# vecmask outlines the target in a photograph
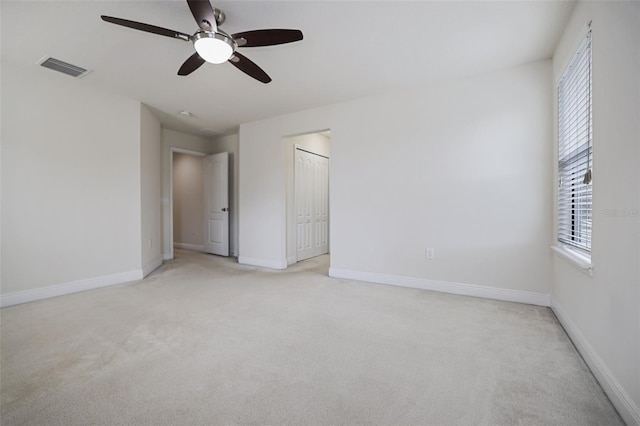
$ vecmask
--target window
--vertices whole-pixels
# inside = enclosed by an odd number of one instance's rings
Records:
[[[591,58],[591,30],[589,30],[558,84],[558,175],[559,179],[558,200],[558,240],[562,245],[577,249],[587,253],[591,253],[592,215],[592,97]]]

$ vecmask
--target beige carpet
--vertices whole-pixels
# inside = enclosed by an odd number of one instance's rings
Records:
[[[361,425],[619,425],[621,420],[548,308],[327,278],[328,260],[326,256],[302,262],[286,271],[277,272],[237,265],[233,260],[179,250],[176,257],[143,281],[6,308],[1,310],[1,425],[207,425],[225,424]]]

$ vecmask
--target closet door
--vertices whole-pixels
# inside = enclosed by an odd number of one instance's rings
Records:
[[[297,261],[328,253],[329,247],[329,159],[297,148],[295,154],[295,197],[296,219],[296,257]]]
[[[298,261],[306,259],[314,256],[314,223],[313,218],[314,214],[313,201],[314,171],[314,155],[296,148],[295,155],[295,198],[296,220],[296,256]]]
[[[313,255],[318,256],[328,253],[329,247],[329,159],[318,155],[314,155],[314,182],[313,186],[314,212],[313,218],[314,226]]]

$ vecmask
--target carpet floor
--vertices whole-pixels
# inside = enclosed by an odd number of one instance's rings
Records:
[[[169,261],[144,280],[1,309],[1,425],[364,425],[622,425],[622,421],[549,308],[328,278],[328,255],[301,262],[282,272],[238,265],[231,259],[178,250],[174,260]]]

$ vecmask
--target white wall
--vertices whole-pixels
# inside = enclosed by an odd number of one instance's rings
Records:
[[[141,104],[140,109],[140,162],[141,184],[141,232],[142,268],[144,277],[162,264],[161,243],[161,135],[160,122],[150,111],[147,107]]]
[[[238,159],[239,155],[238,144],[238,133],[222,135],[214,137],[212,154],[227,152],[229,153],[229,203],[230,213],[229,218],[230,224],[229,236],[230,252],[231,256],[237,256],[238,250]]]
[[[203,174],[203,157],[175,152],[173,156],[173,220],[174,246],[204,251],[204,219]]]
[[[2,279],[3,275],[2,270],[3,254],[2,233],[2,199],[3,185],[2,174],[3,143],[2,143],[4,135],[3,124],[4,118],[1,117],[1,111],[3,111],[4,89],[0,83],[0,299],[2,294],[3,289],[2,284]],[[2,82],[2,75],[3,73],[2,68],[0,65],[0,82]],[[1,18],[0,20],[0,27],[1,25]],[[0,302],[1,305],[1,299]]]
[[[345,128],[332,126],[332,268],[423,278],[435,281],[469,284],[550,294],[550,243],[551,195],[548,190],[551,183],[551,124],[549,109],[550,61],[545,61],[441,85],[421,91],[386,96],[351,105],[348,115],[344,115]],[[425,261],[426,247],[435,248],[435,260]]]
[[[468,284],[472,286],[449,286],[447,290],[474,291],[481,288],[488,291],[488,296],[546,304],[551,290],[550,283],[552,195],[549,191],[552,179],[551,106],[551,65],[549,60],[405,92],[382,95],[246,124],[240,126],[240,262],[286,268],[285,157],[282,136],[331,128],[331,265],[333,273],[371,280],[400,282],[432,289],[448,283]],[[425,261],[425,247],[435,247],[435,260]]]
[[[553,66],[554,81],[557,82],[583,36],[588,21],[592,19],[593,105],[594,163],[593,170],[593,228],[592,251],[593,277],[588,275],[560,257],[553,258],[553,308],[612,401],[628,424],[640,424],[640,240],[640,55],[640,2],[583,2],[578,5],[554,55]]]
[[[294,175],[295,155],[294,153],[296,145],[309,151],[326,157],[330,157],[330,139],[326,131],[323,133],[314,133],[287,137],[283,139],[285,155],[286,170],[286,185],[287,243],[287,263],[291,264],[296,262],[296,224],[294,196],[295,192],[295,180]]]
[[[2,107],[2,286],[3,304],[7,300],[4,296],[60,284],[116,281],[137,276],[141,267],[140,140],[140,102],[89,89],[82,81],[35,66],[19,69],[3,61],[1,87]],[[36,293],[19,300],[24,301],[43,293]]]
[[[164,260],[173,258],[173,249],[171,245],[171,241],[172,229],[170,196],[172,175],[171,168],[172,148],[178,148],[206,154],[211,153],[213,148],[211,138],[187,134],[167,129],[162,129],[162,224],[162,251]]]

